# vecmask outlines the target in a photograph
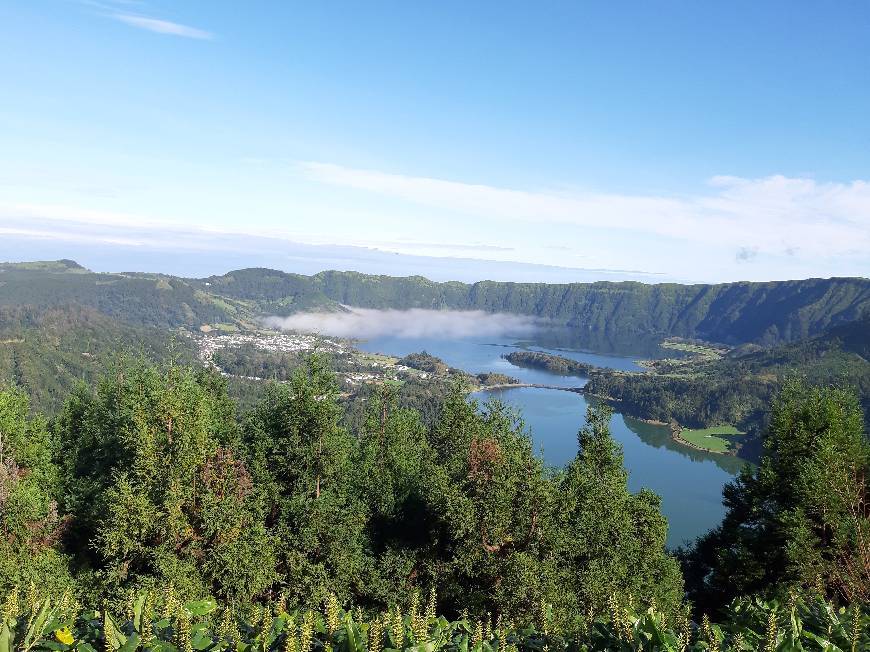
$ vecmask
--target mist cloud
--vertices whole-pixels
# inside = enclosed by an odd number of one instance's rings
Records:
[[[345,312],[311,312],[295,314],[288,317],[270,317],[264,320],[267,326],[284,330],[310,332],[337,337],[367,339],[383,336],[406,338],[445,338],[456,339],[485,336],[522,336],[532,332],[539,326],[539,320],[527,316],[479,311],[433,310],[420,309],[400,310],[379,310],[347,307]]]

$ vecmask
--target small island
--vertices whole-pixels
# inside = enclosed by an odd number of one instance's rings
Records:
[[[501,356],[512,364],[519,367],[545,370],[550,373],[568,376],[587,376],[598,367],[565,357],[537,351],[515,351]]]
[[[520,385],[521,381],[514,377],[502,373],[494,372],[489,372],[485,373],[480,373],[476,375],[476,378],[482,386],[490,387],[503,386]]]
[[[425,351],[409,354],[398,360],[396,364],[404,366],[434,376],[440,376],[460,374],[465,377],[470,385],[485,387],[500,387],[520,385],[520,379],[498,372],[485,372],[474,375],[464,371],[450,367],[442,359],[432,355]]]

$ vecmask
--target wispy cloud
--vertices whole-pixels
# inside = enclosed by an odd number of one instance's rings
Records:
[[[95,14],[105,16],[133,27],[160,34],[168,35],[201,40],[211,40],[216,36],[211,32],[165,19],[154,17],[154,13],[146,0],[78,0],[79,4],[90,8]]]
[[[455,213],[538,223],[567,223],[603,229],[613,229],[663,236],[698,244],[730,245],[763,254],[785,255],[799,249],[803,254],[820,256],[865,255],[870,249],[870,183],[863,181],[844,183],[821,183],[811,179],[790,178],[778,175],[757,179],[723,176],[711,178],[708,193],[676,197],[519,190],[426,177],[417,177],[316,162],[303,162],[298,165],[307,178],[327,184],[365,191]]]
[[[419,274],[438,280],[478,281],[487,278],[500,280],[561,282],[602,280],[661,280],[656,273],[615,269],[590,269],[529,262],[487,260],[474,254],[486,255],[488,249],[482,244],[479,251],[472,244],[464,250],[457,244],[461,257],[442,255],[453,252],[451,244],[412,242],[425,250],[404,251],[407,243],[384,241],[378,242],[326,239],[257,228],[251,225],[234,228],[204,227],[173,219],[156,219],[148,215],[86,209],[61,205],[5,204],[0,201],[0,261],[49,256],[48,251],[56,251],[58,257],[85,256],[82,260],[90,266],[101,267],[100,260],[121,260],[104,269],[143,269],[191,275],[204,275],[227,272],[231,267],[262,266],[309,273],[330,269],[352,269],[371,273],[401,275]]]
[[[113,18],[128,25],[156,33],[181,37],[204,40],[210,40],[214,38],[214,34],[204,30],[174,22],[135,14],[125,13],[113,13]]]

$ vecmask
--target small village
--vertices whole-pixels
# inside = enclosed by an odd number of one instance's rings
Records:
[[[306,333],[286,333],[271,331],[254,331],[217,334],[191,335],[197,342],[197,357],[204,366],[214,369],[223,376],[255,381],[266,381],[271,379],[254,376],[245,376],[228,373],[215,362],[214,357],[219,350],[236,349],[249,346],[268,353],[279,354],[305,354],[317,352],[344,358],[353,369],[338,372],[339,377],[349,386],[357,386],[364,383],[381,382],[388,378],[407,378],[412,376],[416,379],[426,381],[428,374],[398,363],[397,358],[358,350],[349,341]]]

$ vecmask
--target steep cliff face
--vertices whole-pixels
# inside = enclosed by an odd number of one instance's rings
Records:
[[[456,282],[437,283],[421,277],[390,277],[331,271],[308,277],[267,270],[243,270],[208,280],[213,291],[237,298],[265,301],[286,309],[327,302],[372,308],[434,308],[470,309],[535,315],[583,332],[677,336],[733,343],[754,342],[768,346],[818,335],[830,327],[854,320],[870,308],[870,280],[853,278],[707,285],[620,283],[607,282],[559,285],[484,281],[470,285]]]

